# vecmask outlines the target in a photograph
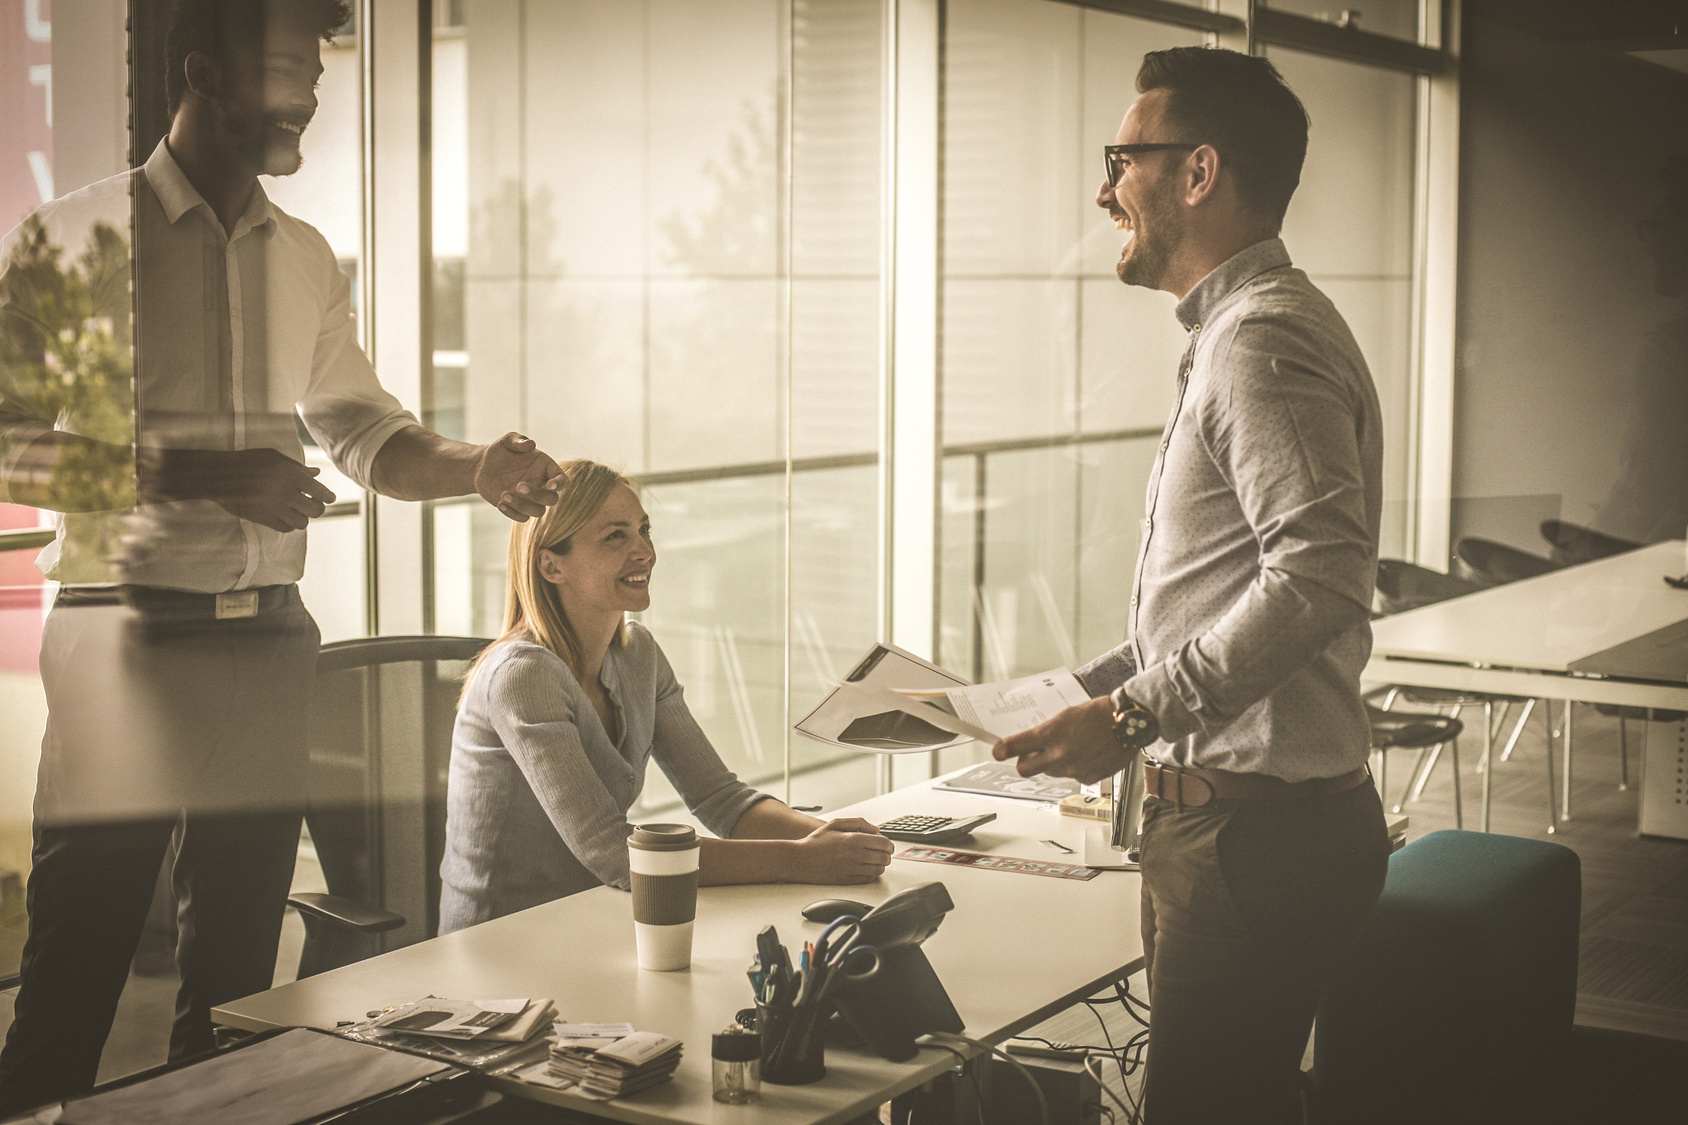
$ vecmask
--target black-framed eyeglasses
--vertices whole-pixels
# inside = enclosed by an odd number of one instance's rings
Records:
[[[1127,164],[1130,157],[1153,152],[1176,150],[1193,150],[1202,146],[1198,144],[1180,143],[1138,143],[1111,145],[1105,146],[1105,159],[1107,182],[1111,189],[1117,187],[1119,174]]]

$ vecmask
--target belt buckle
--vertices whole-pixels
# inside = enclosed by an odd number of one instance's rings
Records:
[[[219,620],[249,618],[257,616],[259,609],[260,597],[259,590],[244,590],[215,594],[215,618]]]

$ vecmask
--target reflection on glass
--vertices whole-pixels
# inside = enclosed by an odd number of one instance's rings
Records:
[[[1416,42],[1418,38],[1420,0],[1369,0],[1359,9],[1328,0],[1269,0],[1269,7],[1330,23]]]
[[[1286,216],[1283,237],[1293,261],[1330,298],[1354,333],[1377,389],[1384,422],[1384,505],[1380,541],[1381,557],[1403,557],[1408,553],[1412,462],[1415,376],[1412,369],[1413,219],[1417,79],[1413,76],[1291,51],[1272,49],[1267,53],[1306,108],[1311,119],[1308,153],[1299,187]]]
[[[1646,333],[1637,351],[1629,386],[1619,477],[1593,520],[1595,529],[1641,544],[1682,537],[1688,525],[1688,374],[1688,311],[1680,308]],[[1658,297],[1688,301],[1688,154],[1673,154],[1657,166],[1659,190],[1651,207],[1635,223],[1635,233],[1644,245],[1652,270],[1652,290]],[[1595,547],[1586,543],[1573,546],[1567,553],[1571,562],[1594,556]]]
[[[1165,295],[1121,286],[1113,274],[1120,238],[1091,201],[1101,177],[1102,147],[1111,141],[1130,101],[1137,64],[1146,51],[1199,42],[1198,33],[1066,5],[969,0],[949,4],[943,93],[946,128],[942,294],[944,439],[940,596],[940,663],[972,679],[999,679],[1080,663],[1122,641],[1145,482],[1160,429],[1171,407],[1177,363],[1185,342]],[[970,758],[946,751],[940,767],[959,766]]]
[[[470,438],[518,428],[564,456],[590,456],[641,481],[663,558],[654,578],[663,593],[645,619],[666,648],[696,716],[729,765],[751,782],[777,788],[787,769],[787,712],[812,705],[817,687],[876,638],[879,235],[882,30],[878,0],[727,0],[706,5],[674,0],[609,5],[571,0],[465,0],[454,26],[436,26],[434,63],[435,343],[432,401],[440,425],[460,424]],[[478,512],[439,505],[434,516],[436,626],[486,636],[502,607],[503,530]],[[796,739],[788,747],[794,771],[824,765],[825,756]],[[847,766],[845,790],[827,794],[831,806],[869,793]],[[640,808],[673,803],[663,781],[653,776]],[[809,469],[804,459],[843,456],[851,465]]]

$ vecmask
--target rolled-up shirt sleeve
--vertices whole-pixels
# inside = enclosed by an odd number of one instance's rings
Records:
[[[373,468],[376,455],[388,439],[406,427],[419,424],[417,418],[381,385],[370,362],[357,342],[349,279],[330,261],[334,273],[327,310],[316,345],[309,388],[297,406],[304,425],[337,468],[365,489],[373,489]]]
[[[1095,658],[1076,670],[1074,674],[1088,694],[1093,698],[1108,694],[1136,675],[1138,669],[1131,644],[1127,642]]]
[[[1239,599],[1213,625],[1126,681],[1126,693],[1156,715],[1166,741],[1219,731],[1312,662],[1342,634],[1368,619],[1375,565],[1352,391],[1322,372],[1314,341],[1266,313],[1240,318],[1217,361],[1228,377],[1196,413],[1202,442],[1233,492],[1259,547],[1258,571]]]
[[[656,650],[655,685],[656,707],[652,755],[696,817],[720,838],[730,838],[740,817],[753,805],[772,796],[749,787],[727,768],[684,702],[683,690],[661,649]]]

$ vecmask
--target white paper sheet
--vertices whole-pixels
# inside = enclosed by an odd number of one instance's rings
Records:
[[[916,753],[965,744],[972,736],[932,722],[921,724],[895,722],[894,712],[926,719],[922,712],[908,712],[906,700],[896,699],[888,703],[846,692],[842,685],[833,688],[817,707],[795,725],[797,732],[820,742],[862,753]],[[846,677],[846,684],[880,688],[932,688],[941,691],[969,682],[892,644],[876,644]]]

